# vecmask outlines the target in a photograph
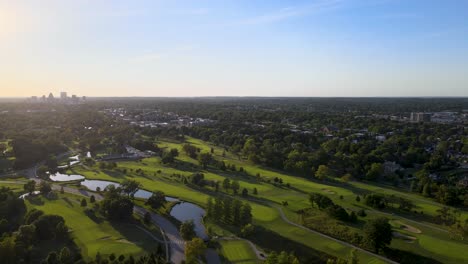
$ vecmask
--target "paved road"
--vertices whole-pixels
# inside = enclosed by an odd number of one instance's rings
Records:
[[[165,244],[166,248],[166,257],[170,247],[170,259],[171,263],[179,264],[185,261],[185,256],[184,247],[185,243],[182,239],[180,235],[177,227],[171,222],[165,218],[159,215],[150,212],[153,223],[160,228],[163,234],[164,239],[166,240]],[[101,200],[103,196],[84,190],[80,190],[73,188],[63,186],[64,192],[90,197],[88,196],[94,195],[97,200]],[[29,169],[21,171],[22,174],[38,183],[42,181],[41,179],[37,177],[37,168],[41,165],[37,165]],[[141,207],[134,206],[134,212],[138,214],[143,215],[149,211]],[[52,189],[58,191],[63,187],[57,184],[52,184]],[[60,155],[66,155],[65,153]]]
[[[170,259],[171,263],[178,264],[185,260],[184,246],[184,242],[181,238],[178,230],[176,226],[171,222],[165,218],[159,215],[153,213],[141,207],[134,205],[134,212],[140,215],[144,215],[146,212],[150,212],[153,223],[161,229],[163,235],[164,241],[157,240],[165,244],[166,248],[166,256],[169,256],[169,249],[170,251]],[[88,197],[94,195],[97,201],[104,199],[101,195],[91,192],[63,186],[64,192]],[[63,187],[60,185],[53,184],[51,189],[58,191]],[[41,180],[37,178],[33,178],[36,182],[40,182]]]
[[[221,261],[218,253],[214,249],[208,248],[205,252],[205,258],[207,262],[207,264],[221,264]]]

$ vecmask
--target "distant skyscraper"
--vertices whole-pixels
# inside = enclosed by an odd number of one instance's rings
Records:
[[[410,121],[415,122],[430,122],[431,120],[431,115],[430,113],[416,112],[412,112],[410,116]]]
[[[48,100],[54,100],[54,97],[52,93],[50,93],[48,97]]]
[[[67,92],[61,92],[60,95],[61,99],[63,100],[67,99]]]

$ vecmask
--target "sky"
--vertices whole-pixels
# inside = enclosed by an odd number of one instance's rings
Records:
[[[70,94],[93,96],[307,96],[315,97],[346,96],[468,96],[468,0],[312,0],[308,1],[244,0],[203,1],[183,0],[0,0],[0,97],[21,97],[66,91]]]

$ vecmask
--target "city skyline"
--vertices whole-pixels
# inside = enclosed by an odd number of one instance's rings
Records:
[[[21,97],[40,96],[50,90],[57,95],[63,90],[49,87],[66,87],[75,94],[81,94],[91,97],[184,97],[219,96],[354,97],[468,97],[468,23],[465,17],[468,10],[468,3],[457,1],[406,1],[394,0],[372,1],[343,0],[319,1],[226,1],[222,3],[211,1],[98,1],[22,1],[0,1],[0,76],[0,97]]]

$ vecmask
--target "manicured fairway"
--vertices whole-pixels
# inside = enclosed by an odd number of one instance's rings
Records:
[[[103,219],[95,221],[88,217],[83,211],[83,209],[78,202],[82,197],[75,196],[66,194],[68,195],[60,195],[59,199],[53,200],[41,199],[45,202],[43,205],[27,202],[28,208],[35,208],[43,211],[48,214],[57,214],[63,217],[67,226],[72,229],[72,236],[75,242],[82,250],[82,255],[86,258],[93,258],[99,252],[103,255],[114,253],[118,255],[122,254],[129,255],[131,254],[135,256],[156,250],[157,243],[144,232],[134,226],[126,224],[113,224]]]
[[[433,215],[442,205],[417,195],[398,190],[356,182],[345,184],[332,184],[295,176],[255,165],[228,152],[223,156],[224,149],[193,138],[187,138],[187,142],[207,152],[213,148],[213,155],[216,160],[224,160],[226,164],[234,164],[238,168],[242,167],[247,173],[228,171],[223,171],[213,168],[203,171],[205,179],[221,182],[226,178],[240,182],[241,191],[245,187],[249,192],[251,198],[265,201],[261,203],[249,200],[253,210],[255,224],[266,228],[285,238],[313,249],[345,259],[349,254],[351,248],[342,244],[291,225],[282,219],[273,204],[281,205],[283,201],[287,201],[289,205],[282,208],[289,221],[302,224],[295,211],[310,207],[308,196],[310,192],[317,192],[328,196],[336,203],[349,210],[358,210],[362,208],[367,210],[368,216],[362,220],[372,219],[381,216],[404,221],[400,216],[374,210],[365,205],[363,201],[357,203],[355,197],[364,193],[373,192],[405,196],[413,201],[418,211],[422,210],[426,215]],[[214,189],[210,187],[202,189],[198,189],[184,184],[172,177],[173,173],[187,177],[200,170],[198,161],[187,156],[182,149],[182,144],[168,141],[157,141],[158,146],[165,149],[174,148],[179,149],[178,163],[171,165],[162,163],[159,157],[146,158],[141,161],[124,161],[118,162],[118,170],[107,171],[101,169],[96,165],[90,168],[79,166],[73,168],[71,172],[83,175],[90,179],[100,179],[120,182],[125,179],[134,179],[140,182],[144,188],[150,191],[161,190],[170,196],[174,196],[192,202],[204,207],[208,197],[217,194],[209,191]],[[464,259],[437,249],[437,244],[432,241],[445,241],[449,244],[453,244],[454,248],[467,247],[467,243],[450,240],[446,232],[432,230],[427,227],[446,228],[428,222],[423,219],[416,219],[426,226],[417,226],[426,233],[414,235],[419,239],[414,243],[410,245],[395,239],[391,246],[397,249],[406,250],[429,257],[433,257],[442,262],[453,263]],[[380,261],[366,253],[358,252],[361,263],[375,263]],[[276,176],[284,181],[284,186],[276,186],[265,181],[265,179],[273,180]],[[362,234],[362,229],[349,226],[353,230]],[[255,177],[258,173],[264,180],[260,181]],[[251,195],[254,188],[258,191],[258,195]],[[135,173],[139,169],[143,171],[143,175]],[[467,216],[467,212],[462,212],[462,218]],[[122,173],[122,169],[126,169],[126,173]],[[286,187],[287,182],[291,187]]]
[[[224,240],[220,241],[221,247],[220,253],[225,259],[231,263],[240,264],[254,264],[259,263],[256,257],[255,253],[247,242],[240,240]]]

